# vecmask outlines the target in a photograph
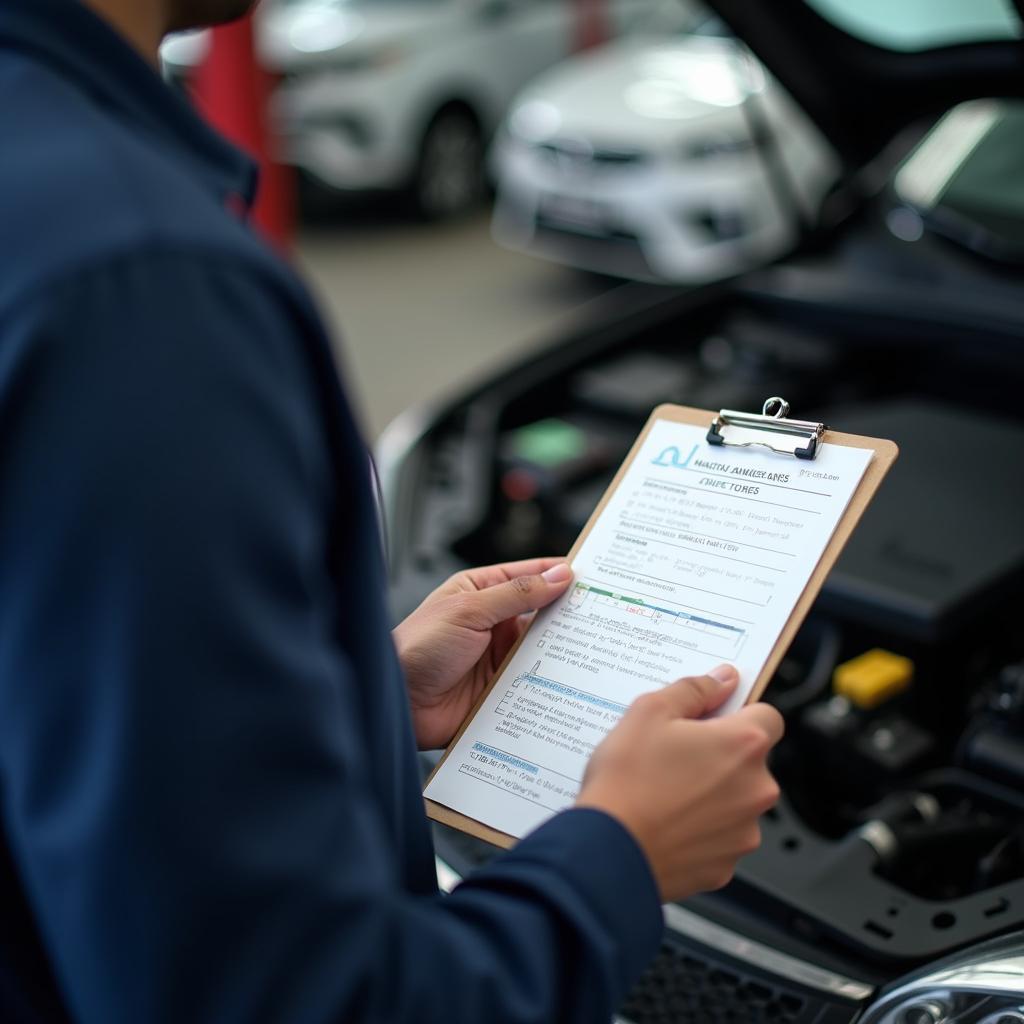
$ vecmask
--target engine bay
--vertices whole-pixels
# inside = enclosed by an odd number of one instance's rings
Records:
[[[448,411],[417,447],[405,504],[416,511],[392,533],[396,610],[404,613],[441,579],[462,567],[568,551],[654,405],[671,402],[707,408],[759,409],[767,395],[784,395],[799,418],[818,419],[845,431],[892,438],[901,446],[900,459],[858,528],[764,696],[788,721],[773,763],[784,797],[764,821],[762,849],[741,862],[734,884],[711,900],[736,906],[825,955],[827,950],[884,978],[1024,924],[1024,422],[1017,396],[1024,374],[1023,327],[979,318],[978,296],[962,289],[946,309],[916,301],[914,280],[882,280],[899,297],[880,297],[877,254],[867,275],[855,269],[864,252],[846,250],[831,267],[774,271],[751,282],[666,297],[603,331],[591,332],[492,382]],[[936,276],[948,271],[950,254],[938,249]],[[464,852],[473,840],[447,837]]]

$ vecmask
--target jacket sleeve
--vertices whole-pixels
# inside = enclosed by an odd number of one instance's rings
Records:
[[[377,680],[357,678],[335,623],[337,582],[329,570],[332,531],[348,529],[344,496],[364,480],[333,481],[321,384],[305,353],[307,323],[254,274],[213,258],[149,252],[76,276],[6,323],[0,356],[0,764],[5,834],[67,1003],[82,1024],[238,1024],[595,1022],[605,1020],[656,949],[662,923],[656,891],[641,852],[619,824],[594,811],[572,811],[558,817],[447,897],[408,891],[376,791],[359,712]],[[344,585],[379,593],[382,581],[350,579]]]

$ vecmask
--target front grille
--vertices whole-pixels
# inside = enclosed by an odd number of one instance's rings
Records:
[[[629,994],[615,1018],[622,1024],[849,1024],[857,1016],[870,989],[862,996],[838,995],[795,982],[759,964],[739,959],[708,946],[702,939],[672,925],[672,915],[661,951]],[[499,853],[497,849],[463,833],[434,823],[435,840],[439,856],[462,876],[466,875]],[[425,772],[433,765],[424,763]],[[749,944],[743,955],[750,954]]]
[[[537,144],[536,150],[549,161],[565,168],[580,167],[619,167],[636,165],[645,162],[648,155],[639,150],[627,149],[590,148],[586,145],[573,145],[554,142]]]
[[[625,232],[610,232],[599,236],[579,232],[566,225],[554,224],[539,218],[535,240],[535,249],[551,258],[600,273],[628,279],[655,282],[662,280],[650,267],[637,239]]]
[[[660,953],[633,990],[620,1011],[620,1016],[633,1024],[799,1024],[805,1016],[806,1001],[804,997],[758,978],[728,968],[665,943]]]

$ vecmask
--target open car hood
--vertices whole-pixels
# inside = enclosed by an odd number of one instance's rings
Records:
[[[960,101],[983,97],[1024,96],[1024,38],[956,44],[912,52],[890,50],[853,36],[815,11],[805,0],[704,0],[760,58],[822,130],[850,166],[859,168],[871,160],[905,127],[925,117],[938,115]],[[1024,22],[1024,0],[1005,0],[1013,7]]]

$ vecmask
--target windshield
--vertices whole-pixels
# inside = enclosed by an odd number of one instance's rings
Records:
[[[952,44],[1015,38],[1021,36],[1021,21],[1011,0],[884,0],[805,0],[819,13],[850,34],[891,50],[916,51]]]

